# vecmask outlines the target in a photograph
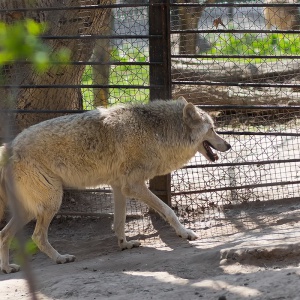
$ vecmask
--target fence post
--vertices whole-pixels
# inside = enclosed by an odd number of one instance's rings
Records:
[[[171,63],[170,56],[171,58],[170,35],[170,11],[169,0],[150,0],[149,15],[149,49],[150,71],[150,101],[158,99],[166,100],[171,99]],[[171,175],[168,174],[163,176],[158,176],[150,180],[150,190],[171,207]]]

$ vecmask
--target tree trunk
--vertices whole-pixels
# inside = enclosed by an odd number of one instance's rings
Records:
[[[98,63],[92,67],[93,84],[105,85],[108,85],[109,83],[110,65],[107,63],[110,61],[111,53],[111,44],[109,39],[98,39],[95,44],[94,51],[92,57],[92,61]],[[94,88],[94,103],[93,103],[95,107],[100,106],[108,106],[109,88]],[[106,15],[105,26],[103,26],[102,35],[111,35],[112,31],[112,12],[110,8]]]
[[[203,5],[199,6],[178,6],[181,30],[198,30],[198,23],[201,16],[205,8]],[[196,54],[197,39],[198,33],[181,33],[180,36],[179,50],[180,54]],[[203,4],[211,3],[215,3],[215,0],[206,0]],[[178,3],[189,3],[189,1],[182,0],[178,0]]]
[[[70,65],[62,67],[53,66],[46,72],[42,74],[35,72],[31,66],[23,64],[21,67],[16,65],[10,66],[5,69],[5,74],[6,84],[32,85],[37,86],[37,88],[22,88],[17,91],[17,97],[16,106],[18,109],[33,110],[54,110],[79,109],[82,102],[80,88],[38,88],[39,84],[40,85],[79,85],[84,71],[85,65]],[[95,0],[67,0],[63,1],[59,0],[4,0],[0,2],[0,9],[51,7],[61,7],[60,11],[28,11],[22,14],[21,18],[31,18],[39,22],[47,22],[48,30],[44,35],[57,36],[101,34],[106,18],[107,9],[62,10],[67,7],[91,5],[100,2]],[[55,52],[62,47],[68,47],[71,51],[71,61],[88,61],[92,55],[94,44],[94,40],[90,39],[45,39],[45,43],[49,45]],[[19,130],[41,121],[59,115],[57,114],[29,114],[24,113],[17,116]],[[9,89],[0,89],[0,95],[1,99],[11,99],[13,90]],[[0,16],[0,20],[9,23],[13,23],[12,13],[11,12]],[[101,0],[101,4],[111,4],[115,0]]]

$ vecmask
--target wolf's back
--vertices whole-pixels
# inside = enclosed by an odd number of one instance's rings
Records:
[[[7,157],[6,152],[6,148],[5,146],[1,146],[0,149],[0,222],[2,218],[3,217],[6,206],[6,202],[7,202],[5,190],[4,173],[4,167],[6,163],[6,159]]]

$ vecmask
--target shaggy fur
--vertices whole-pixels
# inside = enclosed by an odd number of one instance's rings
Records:
[[[126,214],[126,197],[135,198],[147,204],[162,215],[182,238],[193,240],[197,238],[194,232],[183,227],[172,210],[147,188],[145,181],[159,175],[166,174],[182,166],[199,151],[210,161],[216,161],[217,155],[211,151],[211,147],[222,152],[228,150],[231,146],[214,131],[212,118],[207,114],[182,98],[175,101],[157,101],[147,104],[117,105],[107,109],[101,108],[81,114],[70,115],[49,120],[30,127],[22,132],[8,145],[1,148],[0,169],[0,213],[4,211],[8,191],[13,188],[15,197],[20,205],[24,216],[21,221],[14,216],[0,233],[1,250],[0,255],[2,271],[8,273],[18,271],[20,266],[9,263],[9,243],[17,230],[32,219],[37,220],[32,239],[41,250],[57,263],[73,262],[76,258],[70,254],[60,255],[50,244],[47,237],[48,227],[53,217],[60,208],[64,187],[80,189],[105,184],[112,185],[115,209],[114,220],[114,228],[121,250],[139,246],[140,242],[135,240],[127,241],[124,230]]]

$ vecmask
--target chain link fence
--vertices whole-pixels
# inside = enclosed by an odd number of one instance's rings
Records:
[[[182,96],[215,114],[218,129],[232,145],[232,151],[222,156],[218,164],[207,164],[204,158],[197,156],[185,168],[175,171],[172,177],[172,186],[173,204],[182,220],[195,229],[208,229],[209,233],[232,233],[245,229],[254,229],[278,221],[278,216],[283,206],[293,199],[297,204],[299,189],[299,76],[299,52],[297,48],[299,27],[299,15],[297,2],[259,1],[249,2],[208,3],[204,7],[191,3],[175,3],[171,8],[179,21],[201,15],[195,26],[183,30],[177,23],[171,28],[172,90],[175,97]],[[182,47],[187,42],[191,44],[192,39],[196,40],[192,49]]]
[[[27,126],[47,118],[92,109],[98,105],[109,106],[118,103],[147,102],[157,98],[175,98],[182,96],[214,115],[218,132],[230,142],[232,150],[225,154],[221,154],[219,162],[211,164],[198,154],[187,165],[172,173],[170,186],[166,185],[171,200],[170,204],[183,222],[203,236],[222,235],[270,224],[279,220],[279,213],[293,215],[300,209],[297,203],[300,183],[299,156],[300,71],[299,56],[300,43],[298,21],[298,10],[300,5],[293,1],[281,2],[272,1],[224,2],[205,1],[201,3],[175,1],[171,2],[147,1],[134,2],[129,0],[124,2],[98,4],[94,1],[79,1],[77,6],[64,6],[23,9],[19,7],[1,8],[2,19],[12,22],[19,16],[40,19],[49,23],[49,29],[43,36],[45,42],[54,47],[71,45],[73,54],[70,66],[59,69],[55,67],[43,76],[35,76],[25,62],[20,69],[3,68],[2,72],[7,81],[0,88],[3,100],[10,94],[15,77],[21,78],[21,83],[18,87],[18,106],[13,108],[2,105],[2,116],[15,115],[14,133],[18,132]],[[96,216],[113,213],[112,194],[108,185],[82,191],[66,190],[61,215]],[[133,200],[128,200],[128,235],[134,228],[151,231],[151,217],[146,206]],[[65,26],[64,31],[58,30]]]

